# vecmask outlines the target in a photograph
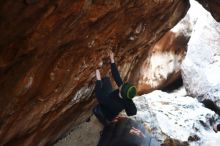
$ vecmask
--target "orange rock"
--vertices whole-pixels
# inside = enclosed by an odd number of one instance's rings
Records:
[[[42,1],[25,0],[31,5],[27,5],[24,1],[4,1],[0,2],[0,88],[0,145],[23,145],[44,145],[52,143],[73,127],[84,121],[90,113],[91,109],[94,105],[93,95],[95,76],[94,71],[103,59],[107,57],[107,50],[112,49],[114,53],[123,78],[129,79],[129,75],[138,63],[142,64],[141,57],[162,35],[176,24],[185,14],[189,6],[189,2],[185,0],[165,1],[158,3],[153,0],[133,0],[129,1],[119,0],[113,0],[109,1],[103,0],[90,1],[82,0],[78,1],[66,0],[55,1],[47,0]],[[106,64],[101,69],[103,75],[110,71]]]

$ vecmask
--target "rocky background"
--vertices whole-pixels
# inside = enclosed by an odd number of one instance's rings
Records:
[[[150,64],[143,75],[144,75],[148,78],[147,83],[153,85],[153,79],[157,79],[158,83],[161,79],[160,77],[166,78],[170,71],[173,74],[180,71],[182,74],[184,87],[182,87],[181,81],[177,80],[168,87],[162,88],[166,93],[159,90],[140,96],[135,97],[134,101],[138,109],[137,115],[131,118],[143,124],[148,131],[164,146],[218,146],[220,142],[220,133],[215,133],[212,126],[220,122],[219,111],[212,111],[216,106],[219,107],[219,77],[220,69],[218,57],[219,51],[219,41],[219,23],[216,22],[209,13],[202,8],[199,4],[194,1],[191,1],[191,6],[186,15],[179,23],[162,37],[152,48],[169,48],[162,53],[158,55],[149,55],[147,60]],[[100,128],[93,116],[90,122],[82,124],[71,132],[68,136],[58,142],[55,146],[64,146],[79,145],[79,141],[74,141],[79,138],[82,142],[80,144],[85,145],[96,146],[98,142],[93,139],[99,139]],[[169,52],[170,48],[179,48],[176,46],[182,42],[185,42],[185,48],[179,56]],[[208,108],[207,108],[201,103],[208,99],[213,103],[207,102]],[[86,135],[87,141],[83,140],[84,135]],[[185,58],[186,45],[188,50]],[[174,42],[178,42],[175,46]],[[158,50],[155,54],[159,52]],[[184,58],[182,63],[183,56]]]
[[[107,55],[107,50],[112,50],[115,54],[117,64],[124,80],[128,80],[137,85],[139,94],[147,93],[156,89],[163,89],[181,77],[180,65],[186,53],[186,46],[192,31],[191,24],[185,29],[178,28],[168,31],[179,21],[184,17],[189,7],[189,2],[185,0],[165,1],[167,0],[113,0],[109,1],[101,0],[79,0],[75,1],[67,0],[56,0],[52,1],[48,0],[19,0],[15,1],[0,1],[0,29],[1,33],[0,38],[0,145],[40,145],[51,145],[66,133],[81,123],[85,121],[96,102],[93,95],[95,76],[94,72],[97,67],[101,67],[102,75],[108,74],[109,70]],[[219,22],[219,4],[218,0],[206,1],[199,1],[209,10],[214,18]],[[219,28],[213,24],[211,29],[216,36],[219,37]],[[182,71],[184,80],[184,84],[190,86],[184,71]],[[214,41],[216,45],[216,52],[212,53],[213,57],[219,51],[218,42]],[[187,88],[188,92],[195,96],[194,91]],[[212,23],[220,24],[213,20],[209,22]],[[157,58],[165,58],[164,61]],[[208,19],[213,19],[210,15]],[[194,49],[199,51],[199,48]]]

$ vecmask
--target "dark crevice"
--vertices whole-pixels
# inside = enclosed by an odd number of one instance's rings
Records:
[[[183,81],[181,77],[179,78],[170,84],[165,87],[161,89],[162,91],[170,93],[177,89],[178,89],[183,86]]]
[[[202,102],[206,108],[207,108],[213,111],[220,116],[220,108],[212,101],[208,99],[203,100]]]

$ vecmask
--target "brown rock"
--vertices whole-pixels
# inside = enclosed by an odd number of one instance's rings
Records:
[[[133,76],[128,76],[137,65],[144,63],[140,60],[154,43],[167,31],[175,25],[185,14],[189,6],[188,1],[182,0],[169,1],[165,0],[161,1],[151,0],[110,0],[112,1],[98,0],[95,1],[85,0],[76,1],[68,0],[63,1],[59,0],[29,1],[17,0],[19,1],[1,1],[0,4],[0,89],[0,145],[23,145],[38,145],[40,146],[52,143],[75,125],[77,125],[85,120],[94,104],[93,96],[94,84],[94,71],[99,64],[107,57],[107,50],[112,49],[115,54],[117,62],[126,81]],[[102,75],[106,74],[109,70],[107,66],[102,66]]]

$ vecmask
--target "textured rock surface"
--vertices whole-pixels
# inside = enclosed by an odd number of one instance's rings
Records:
[[[214,141],[219,140],[219,135],[214,132],[212,128],[212,124],[219,121],[220,117],[212,111],[206,108],[194,98],[187,96],[180,96],[178,92],[177,93],[169,94],[157,90],[153,92],[135,98],[135,104],[137,105],[138,111],[137,116],[136,114],[135,119],[143,123],[147,129],[160,140],[163,141],[168,137],[181,141],[186,141],[192,146],[198,146],[202,145],[208,141]]]
[[[204,99],[208,99],[214,102],[217,106],[217,108],[218,106],[220,111],[220,84],[219,84],[213,87],[205,94],[203,95],[205,96],[200,96],[197,98],[201,101],[206,100]],[[218,114],[220,112],[219,110]]]
[[[199,2],[203,5],[203,7],[207,9],[218,22],[220,22],[220,1],[218,0],[196,0]]]
[[[188,2],[184,0],[169,1],[141,0],[110,0],[112,1],[98,0],[94,1],[88,0],[79,0],[75,1],[69,0],[62,1],[58,0],[53,1],[49,0],[40,1],[36,0],[19,0],[17,1],[1,1],[0,4],[0,49],[0,145],[45,145],[53,142],[72,127],[84,121],[94,103],[91,97],[94,89],[94,71],[96,67],[106,61],[107,54],[106,51],[112,49],[116,56],[116,60],[124,79],[128,80],[134,76],[137,64],[142,64],[144,60],[141,60],[146,54],[151,46],[169,29],[173,27],[186,13],[188,6]],[[102,74],[104,74],[109,70],[105,65],[102,69]]]
[[[187,43],[188,39],[187,37],[183,36],[178,37],[177,34],[170,31],[170,32],[166,33],[158,43],[148,51],[148,55],[147,53],[144,61],[136,71],[140,71],[138,75],[139,76],[134,77],[133,80],[137,85],[137,90],[138,88],[139,93],[146,93],[146,91],[151,91],[155,89],[160,89],[167,86],[168,85],[179,78],[180,76],[180,64],[184,57]]]
[[[185,56],[186,52],[187,44],[190,38],[192,31],[194,25],[197,20],[195,13],[195,9],[198,7],[199,3],[192,2],[191,6],[185,17],[173,28],[168,32],[153,46],[149,50],[146,55],[142,58],[143,62],[138,65],[136,69],[137,74],[133,77],[132,82],[136,82],[139,93],[145,93],[151,91],[155,89],[162,89],[170,84],[174,81],[181,77],[180,68],[182,61]]]
[[[190,41],[189,41],[187,54],[183,62],[182,67],[182,74],[185,87],[189,95],[198,96],[204,95],[205,94],[214,87],[220,83],[220,42],[220,24],[215,21],[212,17],[207,11],[203,10],[201,14],[199,15],[197,23],[195,25]]]

